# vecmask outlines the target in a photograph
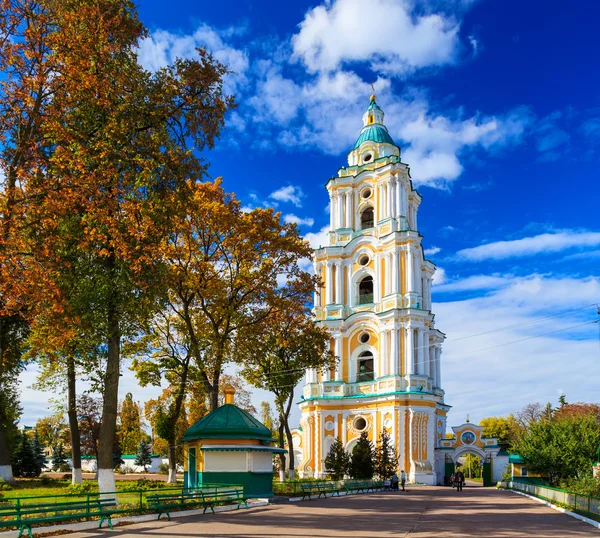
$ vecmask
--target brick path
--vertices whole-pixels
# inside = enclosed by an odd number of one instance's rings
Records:
[[[461,495],[451,488],[431,487],[410,487],[406,493],[385,492],[274,505],[213,515],[177,518],[170,521],[150,522],[117,528],[113,531],[89,531],[78,533],[73,538],[153,538],[176,538],[183,536],[226,538],[260,537],[265,538],[284,536],[319,538],[326,537],[349,537],[366,538],[390,536],[416,538],[434,537],[439,538],[456,537],[501,538],[515,537],[562,538],[600,536],[600,530],[575,519],[557,512],[537,502],[516,494],[491,488],[466,488]]]

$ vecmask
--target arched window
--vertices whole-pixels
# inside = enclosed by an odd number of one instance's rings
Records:
[[[359,284],[358,304],[366,304],[373,303],[373,279],[371,276],[367,276],[361,280]]]
[[[358,358],[357,371],[357,382],[366,381],[372,381],[374,378],[374,359],[373,355],[369,350],[360,354]]]
[[[367,207],[361,214],[361,230],[372,228],[374,225],[374,213],[372,207]]]

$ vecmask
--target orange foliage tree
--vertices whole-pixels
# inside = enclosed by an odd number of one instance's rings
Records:
[[[300,268],[299,262],[310,255],[310,246],[301,238],[294,224],[282,224],[279,214],[270,209],[257,208],[250,212],[244,212],[232,194],[226,194],[218,180],[213,183],[189,184],[192,195],[191,211],[179,216],[177,231],[170,236],[163,253],[169,269],[167,275],[169,308],[181,319],[187,341],[213,411],[219,404],[219,387],[224,365],[238,359],[233,353],[233,343],[236,333],[260,331],[263,323],[270,319],[285,306],[286,302],[305,297],[314,287],[316,280]]]
[[[116,425],[122,341],[136,336],[142,324],[152,313],[161,294],[164,269],[158,247],[173,226],[172,215],[186,213],[192,184],[204,175],[207,164],[199,156],[202,150],[213,146],[232,100],[222,94],[222,78],[227,69],[202,50],[196,60],[179,60],[153,74],[146,71],[137,63],[136,46],[147,33],[130,0],[45,0],[30,3],[32,17],[45,22],[44,33],[23,33],[21,41],[33,40],[48,52],[40,62],[38,79],[44,88],[35,94],[24,82],[6,89],[5,102],[23,94],[24,106],[36,111],[31,95],[40,95],[44,114],[32,114],[35,133],[25,145],[26,157],[15,163],[15,182],[7,174],[9,191],[3,203],[3,218],[9,231],[2,239],[11,255],[9,268],[19,268],[19,279],[5,269],[1,284],[4,309],[25,306],[33,325],[48,324],[56,331],[48,346],[59,353],[77,339],[80,327],[95,327],[96,345],[107,352],[102,377],[103,410],[98,442],[98,478],[101,491],[114,491],[112,456]],[[5,46],[8,64],[26,55],[23,49]],[[13,132],[7,126],[4,131],[18,141],[20,117],[16,117]],[[7,2],[11,9],[24,2]]]

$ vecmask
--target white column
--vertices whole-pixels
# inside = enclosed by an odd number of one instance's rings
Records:
[[[375,256],[374,264],[375,268],[374,287],[374,302],[377,303],[381,300],[382,289],[380,276],[381,274],[381,256],[378,252]]]
[[[417,328],[417,375],[424,375],[424,352],[423,354],[424,348],[423,344],[424,338],[424,332],[421,328]]]
[[[392,254],[392,285],[391,292],[395,294],[399,293],[399,281],[398,277],[399,273],[399,254],[396,249]]]
[[[394,327],[391,333],[391,351],[390,355],[391,367],[388,371],[388,375],[398,375],[398,368],[399,364],[398,355],[398,329]]]
[[[342,366],[341,362],[342,358],[342,353],[341,348],[342,338],[339,334],[334,337],[334,354],[337,359],[335,371],[335,381],[340,381],[342,373]]]
[[[441,348],[437,347],[436,350],[437,375],[437,386],[441,388],[442,387],[441,374],[441,352],[442,354]]]
[[[351,279],[350,281],[351,274],[351,270],[350,265],[346,265],[344,266],[345,270],[346,282],[347,282],[346,289],[346,295],[343,299],[343,304],[348,305],[352,304],[351,303],[350,295],[351,293]]]
[[[384,216],[385,204],[385,185],[381,182],[378,187],[379,187],[379,220],[383,220]]]
[[[386,204],[387,210],[387,217],[391,217],[392,215],[392,200],[391,183],[389,179],[386,183],[386,192],[387,206]]]
[[[414,288],[413,265],[414,260],[413,259],[412,249],[409,243],[406,253],[406,288],[407,292],[412,292]]]
[[[335,208],[336,197],[332,194],[330,194],[330,202],[329,206],[330,218],[330,230],[334,230],[335,228],[334,212]]]
[[[314,306],[316,307],[320,306],[320,292],[319,288],[315,285],[314,296]],[[321,265],[315,263],[314,266],[315,275],[320,276],[320,271]]]
[[[396,184],[395,195],[396,195],[396,199],[395,216],[397,217],[401,216],[402,212],[401,199],[402,184],[400,179],[397,175],[395,179]]]
[[[333,303],[333,277],[332,272],[333,274],[332,268],[333,264],[327,260],[326,265],[326,304],[329,305]]]
[[[381,341],[380,344],[380,351],[378,365],[378,372],[377,377],[381,377],[385,375],[386,368],[385,364],[388,359],[387,338],[387,330],[380,332]]]
[[[406,329],[406,335],[405,358],[404,356],[405,364],[405,370],[406,374],[414,374],[414,332],[413,327],[409,325]]]
[[[389,295],[391,293],[392,273],[392,256],[389,252],[385,254],[385,262],[386,266],[385,273],[385,277],[386,281],[385,286],[385,295]]]
[[[343,290],[343,279],[344,267],[340,261],[336,265],[336,289],[335,304],[343,304],[343,296],[342,298]]]
[[[338,204],[337,205],[337,228],[343,228],[344,224],[344,201],[343,194],[339,192],[337,199]]]
[[[331,375],[330,369],[328,368],[324,370],[322,374],[322,380],[326,382],[330,381]],[[328,350],[330,346],[330,343],[327,344]]]
[[[430,376],[431,369],[430,366],[430,355],[429,338],[429,334],[424,329],[423,334],[423,350],[424,364],[423,362],[424,368],[424,375]]]
[[[354,213],[353,208],[353,195],[352,191],[346,192],[346,228],[353,228],[353,217]]]

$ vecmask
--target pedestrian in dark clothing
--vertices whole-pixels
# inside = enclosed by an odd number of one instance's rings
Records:
[[[463,472],[459,470],[455,475],[456,482],[457,486],[457,492],[461,492],[463,490],[463,486],[465,481],[465,478]]]
[[[456,484],[456,474],[454,473],[452,473],[450,477],[450,485],[454,488]]]
[[[398,485],[399,481],[398,476],[394,473],[391,478],[391,490],[396,491],[398,490]]]

